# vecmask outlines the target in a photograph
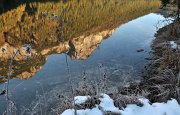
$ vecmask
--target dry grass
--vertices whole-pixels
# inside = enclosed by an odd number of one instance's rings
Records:
[[[148,96],[151,101],[154,102],[165,102],[170,99],[173,98],[178,99],[176,100],[180,103],[180,55],[180,49],[176,48],[172,48],[169,42],[172,40],[173,41],[178,41],[180,36],[180,25],[178,22],[174,22],[174,23],[167,26],[163,28],[158,31],[158,34],[156,34],[156,38],[153,43],[152,46],[153,51],[152,54],[152,59],[151,63],[150,63],[147,71],[147,75],[144,80],[144,88],[151,93]]]

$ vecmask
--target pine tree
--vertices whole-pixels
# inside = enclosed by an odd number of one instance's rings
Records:
[[[170,4],[170,0],[161,0],[163,7],[165,7],[169,2]]]

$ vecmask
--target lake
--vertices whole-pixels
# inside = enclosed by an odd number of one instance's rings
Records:
[[[49,20],[53,17],[40,17],[35,20],[41,20],[41,22],[35,22],[26,27],[25,24],[27,24],[29,20],[36,11],[32,10],[36,5],[34,2],[34,6],[30,4],[32,14],[24,14],[24,21],[18,22],[14,22],[16,23],[15,27],[22,28],[22,30],[9,27],[13,25],[11,24],[7,27],[2,29],[4,31],[2,32],[9,31],[5,34],[8,40],[7,41],[6,48],[14,49],[24,43],[31,44],[33,53],[30,58],[26,60],[18,54],[18,58],[14,60],[12,78],[9,83],[10,97],[15,103],[19,114],[24,110],[31,111],[36,111],[36,104],[39,103],[46,105],[45,109],[48,113],[53,110],[50,108],[56,108],[60,102],[57,96],[61,94],[67,95],[71,94],[70,78],[73,83],[73,87],[75,87],[82,81],[85,75],[88,82],[93,84],[98,82],[106,74],[106,82],[108,87],[120,87],[128,85],[131,83],[139,83],[142,78],[141,78],[144,67],[148,62],[149,53],[151,50],[151,44],[158,27],[162,27],[165,25],[158,23],[165,18],[157,13],[150,13],[154,10],[147,10],[147,12],[136,12],[137,15],[124,18],[121,13],[117,15],[117,17],[113,19],[105,19],[105,17],[112,17],[103,12],[106,10],[96,11],[97,14],[103,14],[95,18],[92,12],[88,16],[93,20],[87,20],[88,25],[84,26],[81,19],[79,17],[79,25],[70,19],[70,21],[63,19],[63,26],[58,22],[59,18]],[[6,77],[0,77],[1,81],[0,90],[5,88],[7,71],[9,62],[8,53],[1,56],[1,60],[0,75]],[[6,107],[5,97],[0,96],[0,113],[4,112]],[[40,3],[38,8],[42,10],[42,6],[51,3]],[[31,40],[28,39],[24,41],[21,39],[29,35],[31,35]],[[65,13],[62,17],[66,15],[65,17],[69,15],[72,16],[72,11],[69,13]],[[78,12],[76,18],[73,17],[76,21],[82,12]],[[10,40],[13,35],[17,38],[16,41]],[[56,30],[67,28],[61,33]],[[117,11],[119,6],[117,5],[113,10]],[[65,38],[58,41],[58,37]],[[43,13],[43,16],[48,15],[48,13]],[[82,31],[81,28],[87,28]],[[32,31],[27,32],[29,28]],[[73,34],[68,34],[72,31]],[[6,47],[2,45],[1,48]],[[53,23],[49,22],[53,20]],[[47,36],[50,36],[50,40]],[[68,38],[74,38],[72,39],[66,39]],[[1,15],[7,14],[5,13]],[[85,15],[86,19],[87,15]],[[10,45],[15,44],[17,45]]]

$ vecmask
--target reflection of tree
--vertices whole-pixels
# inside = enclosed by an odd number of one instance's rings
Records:
[[[1,0],[0,3],[0,13],[7,12],[9,10],[10,10],[14,9],[23,4],[27,3],[28,4],[34,2],[59,2],[60,0]],[[62,0],[63,1],[65,0]]]
[[[89,0],[75,1],[77,0],[72,0],[68,2],[48,2],[44,3],[34,2],[28,4],[24,4],[12,10],[5,13],[0,16],[0,35],[5,35],[2,33],[7,33],[6,37],[4,36],[2,37],[10,43],[14,45],[21,45],[25,43],[31,43],[33,47],[36,47],[36,49],[40,50],[48,46],[58,45],[56,44],[58,40],[57,29],[58,25],[57,21],[60,17],[59,18],[60,14],[63,22],[64,22],[63,27],[63,36],[64,34],[67,41],[71,38],[76,37],[84,33],[89,34],[93,32],[98,32],[114,26],[118,23],[122,23],[131,19],[137,17],[146,13],[150,10],[158,6],[159,2],[156,0],[148,1],[150,0],[125,0],[127,1],[121,0],[115,0],[111,1],[107,0],[97,0],[93,1]],[[63,9],[64,13],[62,14]]]
[[[120,24],[128,21],[137,17],[145,14],[158,7],[160,2],[156,0],[111,0],[70,0],[72,1],[65,2],[61,1],[57,2],[34,2],[20,5],[16,8],[6,12],[0,15],[0,46],[6,42],[15,47],[24,44],[31,44],[32,48],[36,50],[38,54],[28,61],[15,61],[13,68],[14,72],[12,77],[20,76],[24,79],[23,75],[30,75],[32,72],[32,76],[38,71],[45,62],[47,55],[55,52],[61,53],[62,47],[58,45],[63,41],[60,39],[64,34],[65,42],[70,44],[69,54],[71,57],[75,56],[80,59],[86,59],[97,47],[99,43],[103,40],[105,36],[96,42],[93,37],[90,37],[91,44],[84,43],[83,41],[85,38],[89,40],[87,36],[95,35],[105,30],[112,30]],[[0,69],[0,75],[6,77],[9,60],[0,61],[1,68]],[[87,47],[83,49],[77,45],[83,43]],[[76,40],[77,37],[84,35],[83,39]],[[45,55],[40,54],[46,48]],[[63,22],[63,25],[60,23]],[[70,51],[75,50],[72,52]]]

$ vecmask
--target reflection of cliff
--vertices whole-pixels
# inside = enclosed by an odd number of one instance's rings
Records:
[[[3,76],[7,76],[9,66],[10,62],[10,61],[14,55],[16,55],[14,59],[12,68],[13,70],[11,71],[12,77],[17,77],[23,79],[21,78],[26,78],[26,79],[32,76],[38,71],[41,69],[42,63],[45,63],[45,60],[44,62],[42,58],[40,62],[39,59],[35,50],[31,50],[31,52],[29,53],[27,53],[27,48],[24,46],[15,47],[10,45],[7,43],[4,44],[4,45],[0,47],[0,75]],[[0,81],[3,81],[7,78],[0,78]],[[32,57],[31,59],[27,59],[30,57]]]
[[[13,55],[17,52],[17,54],[14,59],[14,60],[18,61],[23,60],[25,60],[27,55],[26,51],[26,47],[20,46],[21,47],[16,47],[12,46],[7,43],[6,43],[0,47],[0,59],[1,61],[10,59],[12,56]],[[37,53],[35,52],[37,51],[33,50],[32,50],[30,55],[29,53],[29,56],[34,55]]]
[[[114,29],[112,30],[108,30],[100,32],[99,33],[86,36],[82,36],[75,38],[74,38],[68,42],[61,43],[57,46],[55,46],[51,48],[45,49],[41,51],[41,55],[48,55],[52,53],[53,52],[58,53],[62,53],[62,52],[66,53],[73,59],[77,59],[82,60],[87,59],[98,46],[104,39],[111,35],[114,31]]]
[[[58,41],[60,41],[61,30],[66,40],[70,40],[72,38],[80,36],[83,34],[90,35],[88,34],[99,32],[111,28],[115,28],[118,24],[126,22],[132,19],[145,14],[151,11],[159,6],[159,1],[155,0],[125,0],[127,1],[121,0],[115,0],[111,1],[107,0],[100,0],[96,1],[86,0],[81,0],[79,1],[73,0],[66,2],[61,2],[63,1],[56,2],[38,3],[38,1],[20,5],[16,8],[4,13],[0,15],[0,45],[2,45],[5,41],[15,46],[26,44],[30,44],[37,50],[41,50],[46,48],[50,48],[52,46],[56,46]],[[61,29],[59,26],[59,19],[61,19],[63,23],[63,27]]]
[[[34,67],[31,67],[29,72],[27,71],[25,71],[17,75],[16,77],[22,79],[27,79],[33,76],[39,71],[41,70],[42,66],[43,65],[38,65]]]
[[[8,66],[11,56],[16,50],[24,44],[31,44],[32,48],[33,48],[31,58],[26,60],[25,52],[24,48],[21,48],[16,57],[13,66],[12,77],[18,77],[24,79],[34,76],[35,73],[39,71],[46,61],[47,56],[53,53],[66,53],[73,59],[80,59],[82,60],[87,59],[98,46],[102,41],[104,39],[112,34],[114,28],[118,26],[123,23],[150,12],[155,9],[159,6],[159,1],[155,0],[121,0],[111,0],[113,1],[105,0],[93,0],[95,1],[87,0],[72,0],[64,2],[63,1],[51,2],[39,2],[36,0],[32,0],[37,2],[31,2],[20,5],[14,9],[10,8],[11,10],[5,12],[0,15],[0,76],[7,76]]]
[[[12,68],[11,76],[12,78],[16,77],[22,79],[27,79],[35,75],[42,67],[45,63],[46,61],[46,57],[44,57],[40,55],[35,55],[29,59],[19,61],[14,61]],[[6,77],[8,72],[8,68],[10,61],[10,59],[2,61],[0,61],[0,76],[6,76],[2,78],[0,78],[0,82],[6,81]],[[22,56],[23,58],[23,59],[26,57]]]
[[[97,33],[99,34],[92,35],[94,34],[87,36],[82,36],[72,39],[73,40],[69,43],[70,45],[70,51],[68,52],[68,56],[69,54],[71,58],[80,59],[82,60],[87,59],[98,46],[102,41],[103,40],[107,37],[111,35],[114,31],[115,30],[106,30],[108,31],[104,31]]]
[[[12,77],[16,77],[22,79],[27,79],[33,76],[41,69],[45,62],[48,55],[54,53],[61,53],[66,52],[70,57],[74,59],[74,58],[82,60],[87,59],[103,40],[109,36],[114,32],[114,28],[113,30],[108,30],[97,33],[96,35],[82,36],[75,38],[74,38],[69,42],[61,43],[58,45],[51,48],[46,49],[42,50],[38,55],[35,50],[32,50],[32,54],[30,58],[31,59],[26,60],[25,49],[22,47],[20,51],[17,54],[17,56],[14,61],[15,61],[13,68],[12,75]],[[2,61],[0,69],[0,75],[2,76],[6,76],[8,71],[8,65],[10,61],[11,57],[12,54],[17,51],[18,48],[11,46],[10,45],[6,43],[0,49],[0,60]]]

